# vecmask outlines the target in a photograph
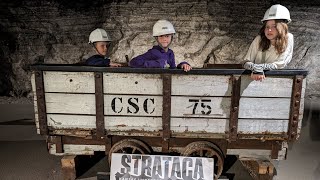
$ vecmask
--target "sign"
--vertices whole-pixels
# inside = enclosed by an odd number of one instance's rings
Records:
[[[148,155],[134,154],[127,154],[113,153],[112,156],[110,178],[112,180],[214,180],[214,159],[212,158],[193,157],[177,156]]]

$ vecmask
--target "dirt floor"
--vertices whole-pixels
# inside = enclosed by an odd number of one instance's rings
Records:
[[[58,180],[62,179],[60,167],[60,157],[49,155],[46,148],[46,144],[44,138],[36,134],[36,129],[33,123],[34,119],[34,113],[32,101],[28,99],[0,97],[0,179],[3,180]],[[320,176],[320,98],[306,99],[306,103],[304,117],[300,139],[291,146],[290,145],[286,161],[281,161],[278,165],[278,174],[277,179],[282,180],[318,180]],[[77,179],[90,180],[96,179],[97,172],[107,170],[107,160],[104,158],[98,163]],[[242,165],[237,161],[233,167],[227,172],[232,173],[236,173],[234,180],[251,180],[248,174],[244,169]]]

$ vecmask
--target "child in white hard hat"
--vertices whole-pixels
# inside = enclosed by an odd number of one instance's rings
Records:
[[[175,61],[174,53],[169,47],[172,41],[175,30],[173,26],[169,21],[165,20],[159,20],[154,24],[153,29],[153,35],[155,38],[158,44],[157,46],[153,46],[153,48],[149,50],[145,53],[134,58],[129,62],[130,67],[143,68],[164,68],[169,66],[171,70],[172,69],[177,68],[175,67],[180,68],[187,72],[191,70],[192,69],[190,65],[186,62],[182,62],[176,66]]]
[[[114,67],[118,67],[122,65],[117,63],[112,63],[107,57],[108,47],[111,41],[111,39],[110,37],[104,29],[102,29],[98,28],[91,32],[89,38],[89,44],[92,44],[94,49],[96,53],[96,55],[94,55],[87,59],[85,63],[87,65],[97,66],[101,66],[110,67],[108,66]]]
[[[249,49],[245,58],[244,68],[252,71],[251,77],[253,80],[257,80],[261,81],[265,79],[264,70],[268,70],[279,69],[283,68],[291,61],[292,57],[294,41],[292,34],[288,32],[288,25],[286,24],[291,23],[290,14],[287,8],[279,4],[277,4],[270,7],[266,12],[263,19],[262,18],[263,25],[258,35],[251,44]]]

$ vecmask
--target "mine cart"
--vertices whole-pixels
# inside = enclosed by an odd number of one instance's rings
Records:
[[[307,70],[274,70],[265,72],[266,78],[263,82],[251,80],[249,71],[242,69],[229,69],[219,66],[219,68],[193,69],[187,73],[179,69],[153,69],[115,68],[61,65],[32,65],[32,83],[34,95],[35,119],[38,133],[47,137],[47,141],[49,153],[55,155],[91,155],[98,151],[103,151],[110,157],[114,152],[141,154],[159,154],[210,157],[215,159],[215,174],[218,178],[223,171],[224,162],[227,155],[236,155],[248,169],[256,169],[256,177],[268,175],[272,178],[273,167],[269,160],[273,159],[282,160],[286,158],[288,143],[295,141],[300,135]]]

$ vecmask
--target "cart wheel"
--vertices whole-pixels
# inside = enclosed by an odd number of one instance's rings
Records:
[[[144,142],[134,139],[125,139],[123,140],[122,140],[113,145],[109,152],[108,157],[109,163],[111,166],[111,159],[112,153],[116,153],[135,154],[151,154],[151,150],[148,145],[147,146]]]
[[[224,161],[224,157],[222,152],[219,147],[214,144],[210,142],[202,141],[198,141],[200,142],[195,142],[191,143],[186,146],[181,154],[184,156],[197,157],[201,157],[214,158],[215,166],[214,168],[215,180],[219,178],[222,172],[223,168]]]

